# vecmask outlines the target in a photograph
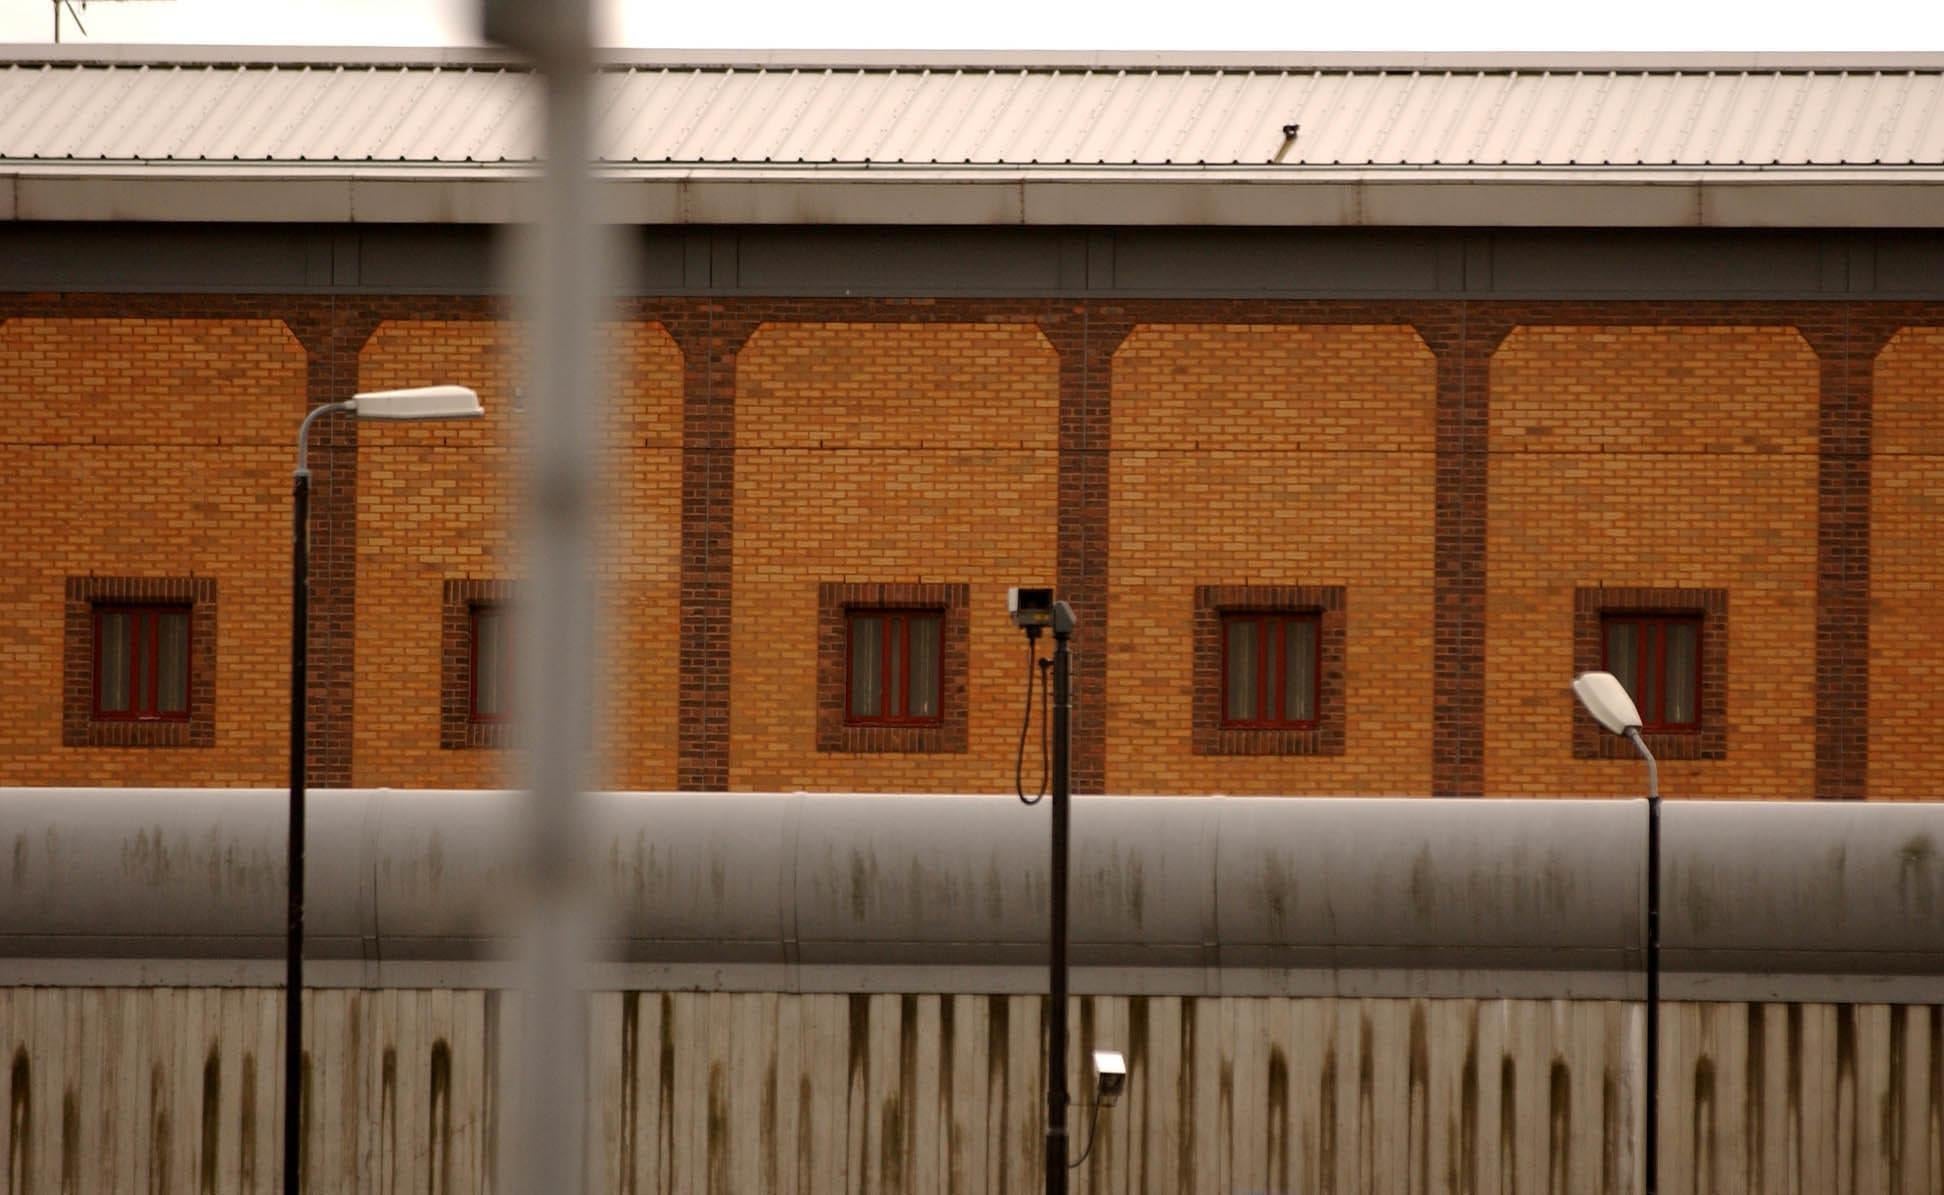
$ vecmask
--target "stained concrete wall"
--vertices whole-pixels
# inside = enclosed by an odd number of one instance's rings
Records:
[[[1072,1074],[1096,1045],[1126,1051],[1131,1081],[1119,1106],[1102,1112],[1093,1151],[1076,1173],[1075,1192],[1533,1192],[1590,1195],[1641,1190],[1640,1006],[1610,1001],[1098,997],[1073,1000]],[[1042,996],[613,992],[593,996],[589,1155],[591,1190],[607,1192],[1010,1192],[1037,1189],[1043,1106]],[[269,1192],[280,1169],[280,994],[273,989],[48,989],[0,988],[0,1056],[7,1059],[8,1116],[0,1125],[7,1195],[94,1191]],[[1665,1192],[1917,1195],[1944,1188],[1944,1009],[1938,1005],[1690,1003],[1665,1008],[1660,1187]],[[494,1191],[496,1136],[512,1114],[494,1084],[517,1053],[499,1048],[518,1020],[518,997],[491,991],[317,990],[306,1013],[309,1107],[302,1153],[308,1191],[447,1192]],[[1077,1108],[1075,1153],[1086,1142],[1089,1110]]]

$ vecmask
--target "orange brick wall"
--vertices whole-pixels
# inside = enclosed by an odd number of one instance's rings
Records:
[[[1819,364],[1793,328],[1526,327],[1513,330],[1492,361],[1487,551],[1486,792],[1496,795],[1632,795],[1644,791],[1643,769],[1633,760],[1575,760],[1572,753],[1573,592],[1578,586],[1716,587],[1728,590],[1727,759],[1662,763],[1662,791],[1671,796],[1801,797],[1814,789],[1814,733]]]
[[[1113,792],[1424,792],[1430,790],[1436,369],[1417,334],[1380,314],[1363,326],[1143,323],[1113,357],[1106,773]],[[730,784],[737,788],[1003,790],[1011,775],[1023,651],[1000,606],[1005,585],[1055,579],[1060,359],[1036,327],[972,314],[963,322],[765,324],[736,358]],[[284,781],[290,471],[306,390],[306,352],[285,326],[246,307],[216,319],[17,317],[0,324],[0,562],[0,784],[281,785]],[[1664,764],[1671,796],[1810,796],[1815,778],[1818,359],[1788,327],[1530,326],[1512,331],[1490,364],[1484,790],[1496,794],[1634,794],[1643,778],[1633,762],[1572,758],[1572,591],[1591,585],[1720,588],[1729,593],[1727,759]],[[496,785],[508,780],[509,751],[439,748],[439,649],[443,581],[510,577],[512,351],[507,325],[459,317],[382,323],[359,357],[362,388],[463,380],[487,397],[482,425],[364,425],[359,435],[354,783],[403,787]],[[675,786],[681,601],[683,354],[658,323],[611,329],[618,393],[602,526],[609,532],[602,783],[642,790]],[[1944,329],[1904,330],[1875,363],[1868,791],[1918,799],[1944,793],[1944,767],[1929,748],[1928,703],[1944,683],[1934,632],[1944,615],[1938,511],[1944,508]],[[961,754],[826,754],[816,749],[816,585],[842,580],[967,582],[971,587],[971,750]],[[1342,585],[1347,589],[1347,750],[1340,756],[1198,756],[1192,751],[1190,610],[1198,583]],[[88,573],[218,579],[215,747],[62,747],[62,579]]]
[[[730,786],[737,789],[996,791],[1011,785],[1023,685],[1024,643],[1004,612],[1007,585],[1053,582],[1057,477],[1058,360],[1033,326],[996,324],[796,324],[763,326],[754,333],[737,358],[733,632],[731,640]],[[966,583],[970,586],[970,750],[957,754],[840,754],[816,750],[817,585],[823,581]]]
[[[1944,691],[1944,652],[1939,635],[1944,626],[1944,328],[1905,329],[1888,343],[1876,361],[1872,487],[1869,792],[1873,796],[1935,799],[1944,796],[1944,758],[1936,747],[1937,704]]]
[[[1409,793],[1430,791],[1430,755],[1435,359],[1411,328],[1399,326],[1279,326],[1153,325],[1135,328],[1114,358],[1107,776],[1111,791],[1133,793]],[[1347,589],[1347,747],[1341,756],[1196,756],[1191,749],[1191,620],[1197,584],[1342,585]]]
[[[510,325],[486,321],[392,321],[378,327],[360,357],[360,388],[373,389],[454,381],[478,389],[487,413],[479,423],[364,424],[359,431],[355,784],[401,787],[490,787],[513,780],[513,753],[492,748],[440,748],[440,651],[443,583],[455,579],[514,579],[520,562],[510,557],[518,491],[514,452],[516,356]],[[607,329],[613,400],[604,455],[603,590],[607,601],[598,655],[607,670],[600,737],[602,784],[638,790],[674,787],[682,364],[681,352],[657,324],[625,324]]]
[[[286,779],[291,478],[297,429],[305,410],[306,354],[280,320],[14,319],[0,325],[0,391],[8,411],[0,429],[0,781],[10,785],[278,785]],[[140,576],[211,576],[218,581],[214,747],[62,747],[63,579],[88,573]]]

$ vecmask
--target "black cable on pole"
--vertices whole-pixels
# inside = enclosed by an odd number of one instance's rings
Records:
[[[1101,1104],[1096,1100],[1092,1105],[1092,1111],[1088,1136],[1086,1145],[1081,1154],[1069,1164],[1068,1169],[1077,1169],[1084,1163],[1090,1154],[1096,1139],[1098,1120]]]
[[[1050,702],[1046,690],[1051,662],[1037,657],[1036,650],[1039,628],[1030,626],[1027,630],[1028,661],[1025,708],[1016,756],[1015,778],[1017,795],[1022,803],[1028,806],[1036,805],[1045,797],[1050,776],[1048,725],[1048,709]],[[1023,786],[1023,763],[1026,740],[1030,730],[1033,701],[1033,682],[1036,663],[1038,668],[1042,694],[1042,778],[1035,797],[1027,798]]]

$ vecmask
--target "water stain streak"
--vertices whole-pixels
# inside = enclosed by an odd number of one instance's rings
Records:
[[[1513,1060],[1509,1055],[1502,1055],[1500,1070],[1499,1129],[1499,1153],[1500,1195],[1517,1195],[1519,1188],[1517,1131],[1516,1073]]]
[[[1548,1195],[1568,1195],[1571,1169],[1572,1120],[1570,1074],[1563,1059],[1555,1055],[1549,1070],[1548,1114],[1549,1118],[1548,1155]]]
[[[428,1195],[450,1195],[452,1183],[452,1057],[449,1043],[443,1038],[437,1038],[433,1043],[430,1056],[429,1148]]]
[[[1766,1005],[1751,1001],[1747,1006],[1745,1044],[1746,1056],[1744,1076],[1744,1169],[1749,1189],[1759,1192],[1765,1190],[1765,1168]]]
[[[1711,1057],[1704,1054],[1697,1059],[1693,1082],[1692,1163],[1691,1173],[1696,1195],[1715,1195],[1719,1191],[1716,1086],[1715,1066]]]
[[[220,1110],[221,1094],[220,1059],[217,1049],[212,1045],[206,1057],[202,1075],[199,1172],[199,1192],[203,1195],[214,1195],[217,1190],[220,1148]]]
[[[31,1068],[24,1046],[17,1048],[10,1067],[9,1144],[8,1173],[11,1191],[27,1194],[32,1173],[31,1154],[32,1132]]]
[[[637,1128],[639,1093],[639,1032],[640,992],[631,990],[622,993],[620,1124],[617,1164],[621,1195],[636,1195],[638,1188]]]

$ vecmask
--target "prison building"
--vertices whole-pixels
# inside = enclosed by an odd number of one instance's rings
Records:
[[[1007,586],[1054,584],[1080,615],[1076,780],[1083,792],[1469,795],[1635,793],[1640,778],[1566,695],[1574,671],[1605,665],[1635,683],[1673,792],[1694,796],[1931,797],[1944,775],[1926,732],[1939,678],[1940,220],[1944,87],[1938,59],[988,57],[618,56],[601,75],[601,192],[619,295],[607,333],[604,782],[617,789],[987,791],[1010,785],[1024,688],[1023,646],[1003,615]],[[517,748],[498,711],[515,696],[499,607],[517,591],[515,429],[547,408],[523,387],[506,292],[536,153],[531,79],[486,52],[99,50],[13,50],[0,76],[0,389],[9,397],[0,474],[0,779],[17,784],[278,784],[287,645],[288,477],[304,411],[363,389],[457,381],[485,396],[482,426],[318,428],[312,778],[320,785],[467,787],[500,783]]]
[[[613,300],[602,327],[596,841],[587,872],[613,922],[589,1015],[588,1167],[603,1191],[992,1192],[1026,1189],[1041,1160],[1047,815],[1012,798],[1039,770],[1028,647],[1005,613],[1009,586],[1052,586],[1076,611],[1073,1050],[1125,1049],[1129,1088],[1074,1182],[1084,1191],[1638,1192],[1653,1107],[1663,1192],[1933,1194],[1944,1184],[1937,699],[1944,686],[1944,56],[801,54],[611,54],[598,74],[598,201]],[[539,84],[519,62],[491,51],[12,48],[0,52],[0,939],[1,1191],[270,1190],[283,1154],[279,1031],[293,466],[306,413],[364,391],[454,382],[483,396],[482,421],[416,425],[325,418],[313,428],[306,737],[314,832],[303,1171],[312,1190],[492,1191],[519,995],[507,986],[499,845],[521,761],[521,429],[550,409],[529,381],[514,301],[537,197]],[[1576,710],[1567,683],[1602,668],[1631,688],[1669,795],[1664,882],[1649,891],[1640,801],[1644,779],[1631,750]],[[1641,972],[1650,899],[1666,926],[1662,1080],[1646,1092]]]

